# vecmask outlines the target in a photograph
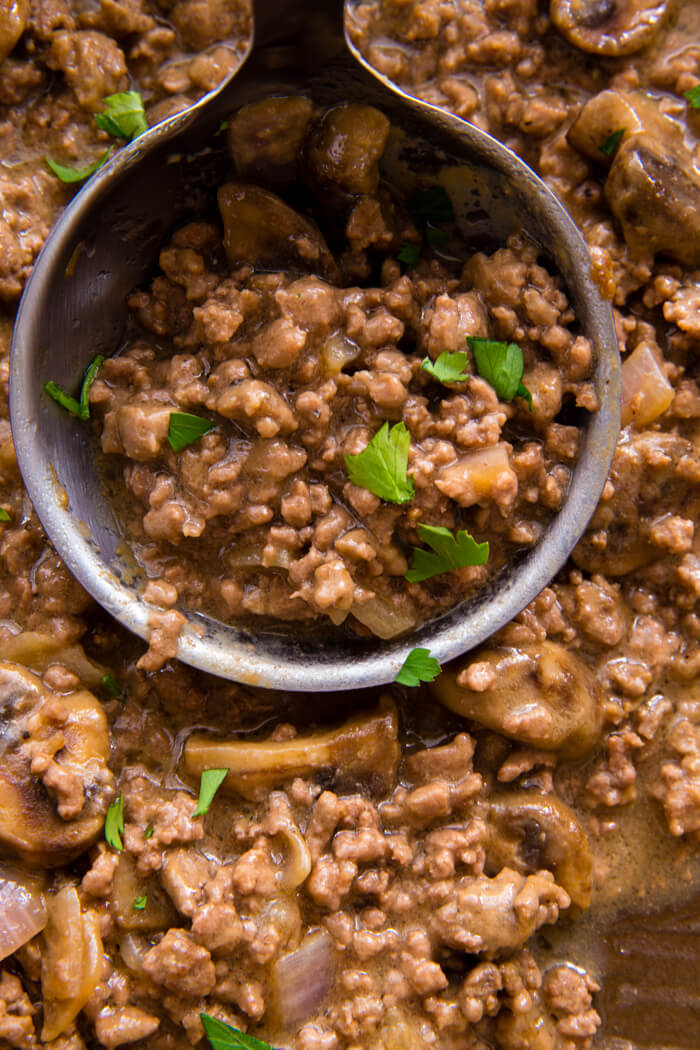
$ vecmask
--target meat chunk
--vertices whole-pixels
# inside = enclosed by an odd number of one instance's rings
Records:
[[[181,929],[169,929],[160,942],[144,954],[143,963],[144,971],[155,983],[184,996],[207,996],[212,990],[216,980],[214,967],[209,950],[195,943],[188,931]]]
[[[48,63],[50,67],[62,72],[82,108],[92,111],[100,111],[104,97],[125,89],[128,85],[125,55],[113,39],[100,32],[88,31],[62,31],[54,34],[49,52]]]
[[[551,873],[541,871],[525,877],[505,867],[495,878],[468,878],[461,880],[446,902],[437,909],[431,922],[432,931],[446,944],[466,951],[493,955],[503,950],[511,951],[523,945],[540,925],[557,921],[560,909],[568,908],[570,900],[565,891],[555,883]]]

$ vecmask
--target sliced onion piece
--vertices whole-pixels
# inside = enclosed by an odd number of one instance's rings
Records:
[[[398,608],[383,596],[378,595],[366,601],[353,604],[350,611],[353,616],[376,636],[383,639],[389,639],[414,628],[416,624],[415,616],[404,609]]]
[[[307,935],[298,949],[278,959],[273,965],[271,980],[276,1007],[280,1023],[284,1028],[302,1023],[317,1011],[329,994],[335,970],[335,952],[332,937],[325,929]]]
[[[626,426],[632,423],[639,427],[647,426],[669,407],[674,395],[673,388],[666,378],[654,352],[648,343],[640,342],[633,352],[623,361],[621,372],[622,387],[621,398],[622,426]]]
[[[37,876],[5,864],[0,864],[0,960],[7,958],[45,928],[47,920],[46,908],[44,904],[42,880]]]
[[[119,939],[119,952],[123,961],[129,970],[134,973],[143,974],[143,957],[147,951],[152,945],[146,938],[139,934],[134,932],[129,932],[121,935]]]

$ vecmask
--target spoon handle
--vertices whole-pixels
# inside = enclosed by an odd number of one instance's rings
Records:
[[[281,44],[296,43],[303,54],[307,68],[324,55],[328,58],[328,47],[331,42],[336,46],[344,40],[343,20],[344,10],[343,0],[287,0],[281,5],[278,0],[251,0],[254,26],[254,45],[256,49]]]

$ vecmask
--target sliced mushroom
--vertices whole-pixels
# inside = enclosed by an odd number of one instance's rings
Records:
[[[660,28],[671,7],[670,0],[550,0],[550,16],[555,26],[574,46],[586,52],[612,56],[628,55],[638,51],[650,43]]]
[[[695,170],[690,156],[672,152],[650,134],[643,133],[624,141],[618,149],[605,185],[605,194],[612,210],[621,224],[625,239],[634,254],[662,252],[691,267],[700,266],[700,177]]]
[[[226,767],[229,771],[223,785],[224,789],[252,800],[264,798],[272,788],[279,787],[295,777],[307,777],[328,771],[345,780],[366,782],[373,792],[383,794],[395,784],[400,752],[398,741],[398,718],[395,706],[390,699],[384,698],[375,712],[353,718],[335,730],[324,730],[286,740],[245,741],[241,740],[217,740],[203,733],[192,734],[184,747],[184,764],[188,775],[198,778],[205,769]]]
[[[243,107],[229,121],[229,148],[236,166],[237,173],[241,178],[273,185],[289,184],[294,179],[300,149],[311,119],[313,106],[310,100],[302,96],[291,96],[264,99]]]
[[[337,267],[321,233],[313,223],[296,212],[274,194],[258,187],[230,181],[218,190],[218,203],[224,226],[224,247],[231,266],[246,263],[262,269],[281,270],[317,274],[333,281],[338,279]]]
[[[12,51],[23,33],[29,16],[30,5],[29,0],[0,0],[0,63],[4,60]]]
[[[375,193],[379,184],[379,170],[378,163],[383,153],[390,130],[390,123],[386,116],[374,107],[353,103],[336,106],[329,110],[314,127],[309,138],[306,154],[307,167],[312,181],[321,186],[354,195]]]
[[[105,673],[105,669],[96,664],[87,657],[82,647],[79,644],[68,646],[51,636],[41,632],[22,631],[3,642],[3,657],[5,661],[20,664],[38,673],[42,673],[52,664],[61,664],[74,673],[80,680],[82,684],[90,688],[98,688]]]
[[[50,1041],[65,1032],[85,1005],[102,977],[104,958],[97,914],[93,912],[82,912],[76,887],[66,886],[48,901],[48,921],[43,934],[44,948],[41,954],[42,968],[41,982],[44,1005],[44,1023],[41,1034],[42,1041]]]
[[[607,89],[591,97],[586,103],[568,132],[567,138],[572,146],[599,163],[611,163],[613,154],[607,154],[603,147],[612,135],[622,131],[619,144],[635,135],[646,132],[651,134],[669,150],[675,151],[684,147],[681,127],[661,111],[657,100],[645,93]]]
[[[121,929],[132,931],[150,931],[167,928],[176,924],[177,915],[169,898],[155,876],[142,877],[137,873],[135,863],[130,854],[122,853],[119,857],[114,873],[110,901],[110,906],[114,920]]]
[[[38,866],[54,866],[72,859],[92,844],[101,833],[107,808],[114,792],[114,778],[107,766],[110,750],[108,729],[104,711],[95,697],[85,690],[61,697],[44,686],[40,679],[19,665],[2,662],[0,666],[0,849]]]
[[[564,803],[556,797],[525,790],[497,793],[489,800],[487,860],[490,869],[495,872],[507,866],[526,874],[545,868],[551,871],[557,883],[565,889],[573,904],[583,909],[589,907],[592,890],[592,859],[587,837],[574,812]]]
[[[602,721],[602,689],[597,679],[578,657],[558,644],[546,640],[539,645],[525,646],[519,649],[498,649],[482,651],[445,670],[430,688],[437,700],[454,711],[508,737],[537,748],[559,752],[566,757],[579,757],[591,750],[599,738]],[[484,670],[493,683],[481,691],[470,688],[463,673],[474,662],[486,665]]]

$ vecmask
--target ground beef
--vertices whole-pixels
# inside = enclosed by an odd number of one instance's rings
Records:
[[[536,248],[518,236],[493,254],[476,253],[458,269],[434,256],[402,270],[385,252],[396,250],[402,236],[420,239],[407,204],[374,192],[388,125],[378,110],[341,105],[309,125],[310,104],[305,131],[307,180],[321,180],[325,194],[348,188],[362,198],[347,205],[347,242],[383,273],[384,284],[357,287],[342,280],[269,271],[270,259],[285,256],[289,235],[314,238],[325,266],[330,256],[317,231],[268,192],[231,182],[218,191],[224,230],[200,222],[179,230],[159,258],[164,275],[130,299],[145,332],[102,368],[91,390],[105,454],[117,456],[127,492],[113,482],[127,536],[151,581],[181,603],[226,619],[323,620],[391,637],[448,608],[483,585],[519,549],[536,544],[550,515],[563,503],[579,445],[579,427],[556,422],[565,394],[594,408],[588,381],[591,347],[580,334],[560,280],[541,266]],[[520,341],[525,363],[523,382],[532,400],[505,401],[465,358],[465,381],[441,383],[420,367],[447,353],[466,352],[471,338]],[[407,471],[416,492],[402,508],[347,480],[346,456],[360,454],[384,426],[402,424],[410,436]],[[431,583],[405,583],[411,549],[422,545],[418,524],[463,529],[490,543],[488,568],[466,567]],[[262,104],[277,132],[266,131],[265,149],[278,153],[294,133],[304,98]],[[214,429],[182,452],[174,452],[169,441],[170,416],[177,411],[202,414]],[[232,120],[232,156],[247,158],[260,118],[255,104]],[[152,669],[175,652],[160,642],[160,627],[143,668]],[[239,232],[252,213],[257,224],[252,235]],[[162,335],[171,336],[170,353],[164,352]]]
[[[201,5],[185,0],[161,6],[139,0],[104,0],[91,8],[77,3],[42,0],[13,8],[13,12],[27,7],[13,53],[0,63],[0,198],[3,207],[0,228],[0,299],[9,305],[19,297],[34,260],[54,221],[72,192],[46,167],[45,155],[68,167],[86,168],[116,142],[94,125],[93,114],[104,109],[103,99],[117,92],[135,88],[143,95],[149,125],[178,112],[215,86],[237,66],[250,29],[249,5],[243,0],[229,0]]]

